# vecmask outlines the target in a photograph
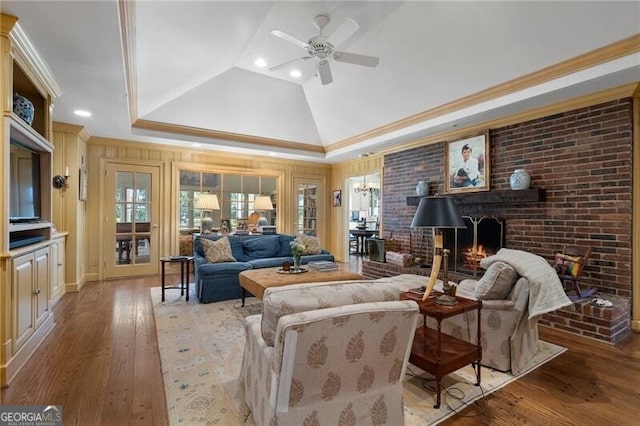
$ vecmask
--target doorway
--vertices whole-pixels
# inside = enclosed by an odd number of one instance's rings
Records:
[[[380,215],[381,211],[381,175],[377,173],[367,175],[357,176],[349,178],[347,183],[348,193],[348,232],[346,236],[349,256],[362,256],[367,253],[366,246],[366,239],[378,236]]]
[[[105,216],[105,275],[106,279],[128,276],[157,274],[159,267],[159,234],[158,230],[159,216],[159,201],[160,197],[159,182],[160,171],[159,167],[112,163],[106,165]]]

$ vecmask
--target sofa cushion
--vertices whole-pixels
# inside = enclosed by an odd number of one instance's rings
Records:
[[[305,235],[304,234],[299,236],[305,246],[304,255],[319,254],[321,253],[321,246],[320,241],[317,237],[313,236]]]
[[[245,262],[249,261],[250,259],[244,252],[242,239],[240,237],[233,235],[228,236],[231,247],[232,254],[234,258],[238,261]]]
[[[290,257],[292,256],[290,244],[295,238],[294,236],[281,234],[283,235],[278,235],[279,245],[280,245],[279,252],[277,255],[279,257]]]
[[[251,260],[247,263],[251,264],[254,269],[265,268],[277,267],[281,267],[284,262],[292,263],[293,259],[290,257],[270,257],[272,258],[256,259]]]
[[[266,236],[254,238],[243,241],[243,248],[245,253],[251,260],[255,259],[264,258],[275,257],[281,248],[278,239],[278,235],[274,235],[272,236]]]
[[[518,278],[518,274],[511,266],[506,263],[498,261],[490,265],[479,281],[475,289],[475,297],[482,300],[504,299],[508,297],[514,285]]]
[[[205,257],[208,263],[232,262],[236,262],[236,259],[232,256],[231,246],[227,237],[223,237],[215,241],[204,239],[202,241]]]
[[[275,334],[278,321],[283,316],[295,313],[351,304],[362,303],[399,300],[399,293],[425,284],[425,277],[407,274],[399,276],[368,281],[366,280],[337,281],[321,283],[303,284],[297,284],[280,287],[270,287],[266,289],[263,297],[262,330],[262,335],[266,343],[270,346],[274,345]]]

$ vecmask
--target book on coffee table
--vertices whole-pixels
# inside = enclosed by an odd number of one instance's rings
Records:
[[[318,271],[324,272],[325,271],[334,271],[338,270],[337,264],[335,262],[327,261],[312,261],[307,264],[307,266],[311,269]]]

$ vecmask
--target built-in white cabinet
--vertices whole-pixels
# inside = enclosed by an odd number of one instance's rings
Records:
[[[12,354],[16,354],[34,333],[48,318],[50,314],[48,297],[50,281],[50,248],[46,246],[14,257],[12,261],[12,291],[15,295],[14,316],[13,321],[14,325],[12,336],[13,341]]]
[[[0,97],[4,100],[0,117],[0,163],[3,171],[0,175],[0,187],[5,201],[0,213],[0,386],[7,385],[55,326],[49,302],[58,300],[64,289],[64,263],[64,238],[59,239],[52,237],[52,165],[54,146],[51,142],[52,132],[51,112],[56,85],[47,66],[37,54],[16,17],[1,14],[0,27],[0,67],[3,71]],[[35,112],[31,117],[23,110],[14,111],[11,100],[16,94],[23,104],[32,104]]]

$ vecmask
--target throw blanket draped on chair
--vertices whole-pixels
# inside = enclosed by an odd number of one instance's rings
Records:
[[[517,272],[521,276],[525,277],[529,282],[530,287],[529,304],[529,319],[536,317],[572,304],[572,303],[565,293],[562,285],[555,271],[545,259],[537,255],[525,251],[502,248],[497,254],[483,260],[482,267],[487,268],[493,263],[500,261],[511,265]]]

